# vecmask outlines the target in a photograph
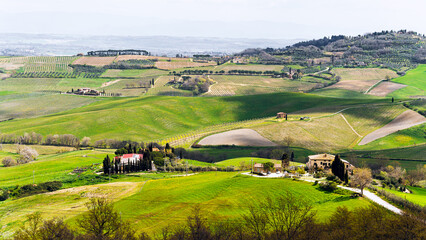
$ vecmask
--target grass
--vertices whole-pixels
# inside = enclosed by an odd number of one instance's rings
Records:
[[[333,68],[332,72],[341,77],[341,81],[352,80],[385,80],[387,75],[388,77],[395,78],[399,76],[393,71],[388,69],[374,68]]]
[[[29,92],[48,91],[60,91],[64,92],[69,91],[73,88],[75,89],[85,87],[94,88],[100,88],[104,82],[110,81],[110,79],[102,78],[62,78],[58,79],[54,78],[10,78],[5,80],[0,81],[0,87],[2,90],[20,92],[20,93],[24,92],[31,93]]]
[[[380,98],[372,95],[371,95],[360,93],[360,92],[343,89],[339,89],[325,88],[327,89],[322,89],[316,90],[310,93],[322,96],[340,98],[364,98],[376,99]]]
[[[387,149],[403,147],[416,145],[420,144],[424,144],[426,141],[426,124],[422,124],[407,129],[401,130],[379,139],[365,145],[360,146],[356,146],[355,149],[364,150],[374,150]]]
[[[86,150],[84,151],[77,151],[39,156],[36,161],[26,164],[10,167],[0,167],[0,187],[8,187],[33,183],[40,183],[48,181],[59,180],[70,177],[69,173],[74,169],[78,167],[86,167],[101,163],[108,152],[110,155],[113,151],[103,150]]]
[[[233,146],[231,147],[215,147],[203,148],[189,149],[189,151],[198,151],[202,153],[205,153],[218,159],[226,159],[246,157],[253,157],[254,154],[259,151],[271,149],[266,147],[249,147]],[[310,150],[302,148],[291,147],[290,151],[294,152],[295,156],[295,161],[302,163],[306,162],[306,156],[315,154]]]
[[[58,146],[38,145],[30,145],[28,146],[37,151],[39,155],[48,155],[61,153],[73,151],[76,149],[72,147]],[[17,144],[2,144],[2,149],[1,147],[0,154],[1,152],[10,153],[16,153],[17,148]]]
[[[214,163],[216,164],[216,165],[225,167],[229,166],[240,167],[242,161],[247,166],[251,166],[253,160],[253,164],[257,163],[261,163],[272,162],[277,164],[281,164],[281,160],[268,159],[264,158],[250,157],[243,157],[241,158],[235,158],[222,161]],[[304,165],[306,164],[295,162],[290,162],[290,166],[297,166]]]
[[[426,64],[421,64],[415,69],[408,71],[405,76],[391,80],[394,82],[403,84],[408,85],[408,87],[400,89],[390,94],[389,96],[402,98],[400,97],[421,96],[425,96],[426,94]]]
[[[3,236],[9,236],[23,223],[26,214],[37,211],[41,212],[43,217],[47,219],[54,217],[62,217],[72,224],[86,209],[84,205],[90,196],[103,196],[115,202],[115,206],[123,218],[135,224],[137,229],[145,231],[152,235],[165,226],[180,224],[186,222],[186,217],[190,214],[192,205],[199,204],[206,217],[212,222],[219,220],[236,220],[244,213],[248,212],[247,203],[262,201],[268,196],[275,198],[288,191],[299,197],[303,197],[313,205],[321,220],[329,217],[338,206],[346,206],[350,209],[366,206],[371,204],[364,199],[352,199],[349,194],[328,193],[321,191],[310,183],[281,179],[262,179],[241,175],[236,173],[208,172],[186,177],[177,177],[157,176],[163,174],[149,174],[133,177],[133,181],[125,179],[108,184],[85,186],[67,190],[63,190],[57,193],[36,195],[16,200],[9,200],[5,202],[0,202],[0,212],[8,211],[8,214],[0,214],[0,223],[4,226],[0,231]]]
[[[349,104],[379,102],[380,100],[346,99],[345,100],[298,93],[279,93],[281,94],[208,98],[168,97],[161,96],[133,98],[110,98],[90,104],[90,105],[52,115],[29,119],[15,120],[0,123],[0,131],[6,133],[12,133],[36,132],[44,135],[51,134],[60,134],[71,133],[81,138],[85,136],[91,137],[93,142],[100,139],[108,138],[140,140],[147,141],[175,136],[187,132],[196,130],[208,126],[223,123],[272,116],[281,111],[290,112],[314,107]]]
[[[148,181],[140,192],[131,196],[117,201],[116,206],[118,210],[124,213],[125,218],[135,223],[138,229],[153,233],[168,225],[172,222],[175,224],[184,222],[190,213],[191,206],[199,204],[208,218],[212,221],[238,218],[243,213],[247,211],[247,203],[262,201],[268,196],[276,197],[289,191],[297,196],[305,198],[314,205],[321,220],[329,216],[337,206],[347,206],[352,209],[359,206],[364,206],[369,203],[360,199],[350,199],[349,195],[339,195],[320,191],[309,183],[280,179],[260,179],[241,175],[234,173],[203,173],[188,177],[172,179],[167,179],[152,181]]]
[[[5,99],[5,101],[0,101],[0,120],[16,119],[21,118],[32,118],[49,114],[51,114],[87,105],[96,101],[96,99],[92,97],[84,97],[71,95],[51,94],[24,94],[22,95],[17,95],[16,98]]]
[[[151,77],[151,76],[155,77],[162,74],[168,74],[168,72],[166,71],[161,70],[157,69],[131,69],[125,70],[113,69],[109,69],[104,73],[103,73],[101,77],[118,78],[123,78],[121,77],[130,78],[136,78]]]
[[[408,189],[412,191],[412,193],[406,193],[396,190],[385,188],[379,188],[381,189],[391,193],[421,206],[425,206],[426,204],[426,189],[417,187],[407,187]]]

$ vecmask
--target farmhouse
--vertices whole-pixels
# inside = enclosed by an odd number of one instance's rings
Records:
[[[257,163],[253,165],[253,172],[256,173],[266,173],[268,172],[264,169],[264,165],[261,163]],[[274,169],[270,171],[273,172],[281,172],[282,170],[282,165],[280,164],[274,164]]]
[[[325,153],[321,154],[313,155],[308,156],[309,160],[307,164],[306,164],[309,169],[316,169],[318,168],[327,169],[331,168],[331,165],[335,158],[335,155]],[[345,164],[345,169],[351,169],[354,167],[349,162],[343,159],[340,160]]]
[[[278,114],[277,112],[277,119],[283,119],[287,117],[287,114],[283,112],[279,112]]]
[[[143,160],[143,154],[125,154],[121,156],[116,156],[115,158],[116,160],[120,160],[120,164],[124,165],[128,165],[128,164],[133,162],[140,161],[142,158]]]

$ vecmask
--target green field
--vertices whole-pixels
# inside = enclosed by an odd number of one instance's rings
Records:
[[[230,147],[220,147],[214,148],[216,147],[204,148],[193,148],[188,151],[196,151],[207,154],[217,159],[226,159],[246,157],[253,157],[253,154],[256,154],[256,152],[269,149],[264,147],[249,147],[234,146]],[[294,152],[295,162],[305,163],[307,155],[312,155],[316,153],[307,149],[301,148],[291,147],[290,152]]]
[[[322,89],[316,90],[310,93],[322,96],[340,98],[361,98],[365,99],[366,98],[376,99],[380,98],[372,95],[365,94],[355,91],[341,89],[325,88],[327,89]]]
[[[40,183],[48,181],[59,180],[65,179],[71,177],[69,174],[72,170],[78,167],[86,167],[101,163],[107,153],[111,154],[113,151],[103,150],[97,150],[95,151],[87,150],[85,151],[78,151],[45,155],[40,155],[36,161],[26,164],[10,167],[0,167],[0,187],[9,187],[18,185],[22,185],[34,183]],[[0,154],[6,155],[8,154],[0,151]]]
[[[404,84],[409,86],[398,90],[388,95],[388,96],[402,98],[402,97],[419,96],[426,96],[426,64],[421,64],[423,65],[420,65],[415,69],[408,71],[405,76],[391,80],[394,82]]]
[[[396,195],[409,201],[419,205],[422,206],[426,206],[426,189],[417,187],[406,187],[412,191],[412,193],[406,193],[399,191],[395,190],[386,188],[379,188],[381,189]]]
[[[86,87],[91,88],[100,88],[104,82],[112,81],[111,79],[103,78],[58,78],[60,79],[52,78],[10,78],[5,80],[0,81],[0,87],[2,90],[20,92],[25,92],[29,93],[34,92],[44,92],[55,91],[53,92],[61,91],[63,92],[70,91],[74,88],[75,91],[78,88]]]
[[[10,99],[4,99],[2,102],[0,96],[0,120],[7,120],[13,118],[15,119],[20,118],[32,118],[49,114],[51,114],[87,105],[96,101],[96,99],[92,97],[85,97],[72,95],[58,94],[48,94],[41,93],[37,94],[33,94],[18,94],[14,96],[10,95],[6,96]]]
[[[123,78],[121,77],[130,78],[140,78],[145,77],[156,76],[166,74],[168,74],[168,72],[163,70],[155,69],[130,69],[126,70],[112,69],[108,69],[106,72],[101,75],[101,77],[118,78]]]
[[[223,167],[229,166],[240,167],[240,166],[243,161],[246,166],[251,166],[251,164],[260,163],[272,162],[277,164],[281,164],[281,161],[279,160],[268,159],[264,158],[250,157],[245,157],[241,158],[238,158],[230,159],[214,163],[219,166],[225,166]],[[304,165],[306,164],[295,162],[290,162],[290,166],[297,166]]]
[[[0,123],[0,131],[6,133],[15,132],[13,133],[36,132],[44,135],[51,134],[60,134],[71,133],[81,138],[85,136],[91,137],[93,141],[106,138],[113,139],[127,139],[147,141],[174,136],[208,126],[226,122],[230,122],[274,116],[279,111],[291,112],[314,107],[376,102],[381,100],[345,99],[327,98],[309,94],[289,93],[281,93],[279,94],[208,98],[168,97],[161,96],[133,98],[110,98],[79,108],[47,116],[29,119],[15,120]]]
[[[89,196],[104,196],[115,202],[115,206],[125,219],[130,221],[137,225],[137,229],[143,230],[151,234],[156,233],[162,228],[172,223],[184,223],[191,210],[191,206],[199,204],[210,221],[226,219],[232,220],[238,218],[247,211],[247,203],[254,201],[263,201],[267,196],[276,197],[289,191],[298,197],[303,197],[313,205],[320,219],[328,218],[338,206],[346,206],[350,209],[371,204],[364,199],[352,199],[349,194],[328,193],[319,190],[317,186],[313,186],[309,183],[284,179],[262,179],[241,175],[237,173],[209,172],[186,177],[179,177],[162,179],[150,180],[157,174],[152,175],[136,177],[132,181],[116,182],[109,184],[79,187],[74,189],[64,190],[57,193],[36,195],[16,200],[9,200],[5,202],[0,202],[0,212],[13,211],[12,214],[0,215],[0,223],[7,226],[2,228],[0,232],[7,236],[23,222],[25,215],[39,210],[45,218],[60,216],[72,222],[82,213],[86,210],[83,203],[87,201]]]

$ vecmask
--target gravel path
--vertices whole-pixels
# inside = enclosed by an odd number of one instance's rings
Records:
[[[367,198],[385,208],[397,214],[401,214],[400,215],[404,212],[398,208],[385,201],[379,197],[375,194],[369,191],[364,189],[363,194],[363,196]],[[359,193],[361,192],[360,189],[350,188],[351,187],[337,186],[340,188],[348,190],[354,192]]]
[[[260,135],[259,133],[251,129],[236,129],[238,130],[233,130],[225,132],[212,135],[205,138],[201,140],[198,144],[203,145],[225,145],[248,146],[274,146],[278,145],[274,143]]]
[[[369,143],[373,141],[386,136],[395,132],[415,126],[426,122],[426,118],[414,111],[410,110],[407,110],[401,114],[389,123],[383,127],[367,135],[360,141],[359,145],[364,145]]]

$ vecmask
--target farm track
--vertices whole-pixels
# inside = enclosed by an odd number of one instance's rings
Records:
[[[363,137],[352,127],[352,126],[341,112],[340,115],[352,130],[353,132],[361,138]]]

